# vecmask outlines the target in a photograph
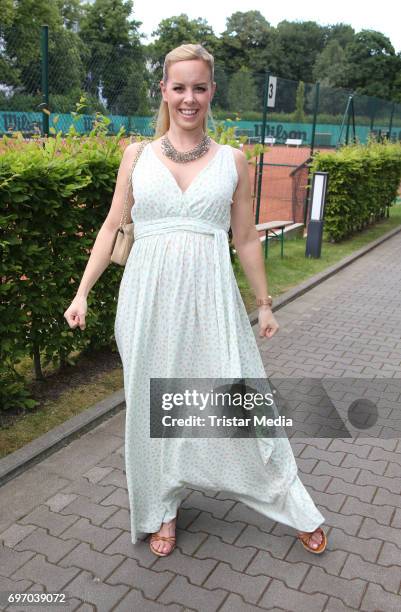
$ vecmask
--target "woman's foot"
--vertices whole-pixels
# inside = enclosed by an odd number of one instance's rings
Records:
[[[298,532],[297,535],[303,545],[308,551],[316,553],[320,553],[324,551],[326,547],[327,543],[327,538],[324,532],[320,526],[315,531],[311,532]]]
[[[155,533],[151,534],[150,543],[150,547],[152,551],[155,554],[159,556],[167,556],[174,550],[175,546],[175,540],[176,518],[167,523],[163,523],[159,531]]]

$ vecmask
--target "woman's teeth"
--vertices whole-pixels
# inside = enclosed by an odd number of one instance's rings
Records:
[[[198,111],[198,109],[191,111],[187,110],[179,109],[179,112],[184,115],[188,116],[192,116],[196,114]]]

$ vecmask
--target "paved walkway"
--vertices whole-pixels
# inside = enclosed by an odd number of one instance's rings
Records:
[[[0,558],[0,591],[65,591],[73,598],[70,606],[53,610],[141,612],[198,610],[202,612],[276,610],[318,612],[352,610],[396,612],[401,609],[401,439],[318,439],[292,442],[302,480],[325,517],[330,546],[322,556],[309,554],[294,537],[294,530],[274,522],[219,494],[214,497],[190,489],[179,518],[178,546],[171,557],[157,560],[148,550],[147,543],[130,544],[128,502],[124,472],[124,412],[120,413],[0,488],[0,538],[3,542]],[[272,340],[259,343],[269,376],[343,376],[401,378],[401,233],[276,313],[282,329]],[[12,607],[3,609],[41,609]]]

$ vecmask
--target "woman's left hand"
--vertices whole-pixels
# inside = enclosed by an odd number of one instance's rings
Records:
[[[269,307],[265,308],[260,306],[259,311],[258,319],[259,323],[259,336],[264,337],[271,338],[279,329],[279,325],[274,317],[273,313]]]

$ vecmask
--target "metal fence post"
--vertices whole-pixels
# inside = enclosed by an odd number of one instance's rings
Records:
[[[42,133],[49,137],[49,91],[48,64],[49,60],[48,53],[48,25],[43,25],[41,29],[41,76],[42,98],[42,102],[40,106],[43,114],[42,129]]]
[[[313,123],[312,130],[311,143],[310,156],[312,156],[314,151],[315,138],[316,128],[317,116],[319,104],[320,82],[316,82],[315,93],[314,107],[313,116]]]
[[[270,73],[267,70],[265,79],[263,101],[263,114],[261,132],[261,143],[264,148],[267,114],[268,90]],[[259,156],[259,170],[258,177],[257,198],[255,220],[255,224],[259,223],[260,208],[260,204],[262,185],[263,166],[264,158],[264,154],[263,149]]]
[[[389,133],[388,140],[391,140],[391,135],[393,120],[395,109],[395,102],[393,102],[392,105],[391,113],[390,117],[389,128]]]

